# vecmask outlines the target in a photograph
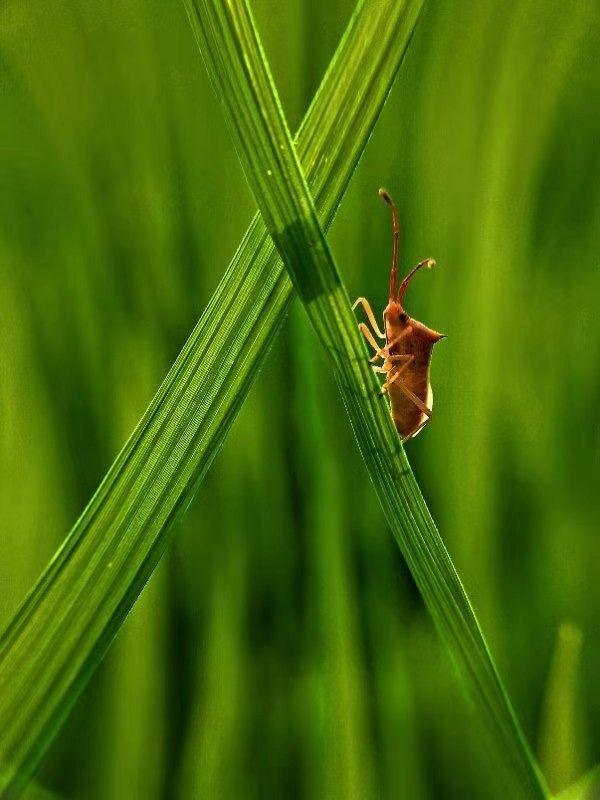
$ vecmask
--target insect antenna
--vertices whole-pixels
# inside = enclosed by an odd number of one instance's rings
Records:
[[[434,259],[428,258],[417,264],[405,277],[399,287],[396,302],[401,305],[408,286],[412,278],[416,272],[423,268],[430,268],[434,267],[436,263]]]
[[[398,213],[396,207],[390,195],[385,188],[380,188],[378,193],[380,198],[391,208],[393,227],[393,256],[390,277],[389,302],[394,302],[394,298],[396,293],[396,285],[398,258],[399,232],[400,233]]]

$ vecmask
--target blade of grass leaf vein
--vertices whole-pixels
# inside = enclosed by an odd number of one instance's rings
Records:
[[[0,639],[0,795],[5,798],[17,797],[103,655],[167,545],[169,528],[176,514],[184,509],[211,463],[241,405],[291,302],[292,286],[262,221],[255,217],[208,306],[140,422],[77,523]],[[418,16],[422,0],[387,2],[368,0],[359,2],[342,41],[299,132],[297,144],[325,226],[329,226],[390,89]]]
[[[511,797],[542,798],[547,796],[543,778],[522,732],[459,577],[431,517],[379,392],[347,295],[326,240],[287,126],[247,1],[233,0],[225,5],[217,0],[185,0],[206,66],[218,96],[249,183],[266,224],[287,267],[316,332],[332,360],[342,396],[361,451],[387,517],[410,568],[462,678],[462,682],[493,743],[498,763],[502,768],[497,781],[511,787]]]

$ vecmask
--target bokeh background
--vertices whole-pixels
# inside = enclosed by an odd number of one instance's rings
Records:
[[[600,563],[598,542],[600,150],[599,6],[591,0],[430,0],[384,112],[332,229],[331,242],[350,291],[384,305],[391,249],[390,215],[376,197],[381,184],[395,195],[402,217],[401,263],[406,267],[434,255],[440,268],[415,280],[406,303],[411,314],[449,335],[433,356],[436,418],[410,448],[411,461],[476,608],[523,725],[557,789],[600,760]],[[297,303],[214,466],[177,530],[176,539],[50,752],[38,781],[61,797],[79,800],[181,798],[411,798],[492,798],[496,778],[443,651],[381,513],[353,442],[330,372]],[[71,525],[144,409],[216,286],[255,209],[179,1],[161,0],[39,2],[4,0],[0,16],[0,626],[6,622]],[[351,13],[352,0],[254,0],[253,4],[291,127],[297,127]]]

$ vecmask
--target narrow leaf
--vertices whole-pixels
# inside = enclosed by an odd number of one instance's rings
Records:
[[[387,518],[424,599],[462,677],[462,683],[491,738],[502,770],[501,780],[511,785],[511,797],[540,798],[548,796],[542,777],[524,737],[464,589],[424,501],[371,371],[343,283],[330,251],[284,117],[251,14],[246,0],[186,0],[202,53],[251,188],[268,229],[288,269],[313,326],[331,360],[358,444]]]
[[[190,502],[194,489],[204,476],[240,408],[291,302],[292,287],[262,221],[256,216],[208,306],[143,417],[84,512],[0,640],[0,797],[17,797],[109,645],[165,549],[172,520]],[[391,86],[413,28],[420,2],[360,1],[325,78],[298,133],[297,145],[325,227],[329,226]]]
[[[572,623],[564,623],[559,627],[550,671],[545,691],[538,754],[551,790],[556,793],[564,789],[574,782],[577,775],[581,774],[582,768],[578,744],[577,705],[577,686],[583,636],[581,630]]]

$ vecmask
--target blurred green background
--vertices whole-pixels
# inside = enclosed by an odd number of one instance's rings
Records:
[[[394,194],[402,215],[402,266],[434,255],[440,268],[415,280],[406,303],[410,313],[449,336],[434,354],[435,419],[408,448],[424,491],[472,599],[529,739],[557,790],[600,759],[600,561],[597,535],[600,369],[598,314],[600,222],[599,6],[590,0],[431,0],[331,234],[333,248],[351,293],[367,295],[379,310],[385,302],[391,247],[390,215],[376,197],[381,184]],[[38,777],[41,784],[72,800],[182,798],[489,798],[497,781],[451,670],[389,531],[354,445],[330,372],[298,303],[213,468],[178,529],[174,543],[60,735]],[[42,3],[5,0],[0,11],[0,626],[5,624],[70,527],[144,409],[216,286],[255,209],[178,0]],[[291,127],[296,128],[352,11],[352,0],[254,0],[253,4]],[[570,624],[557,647],[558,629]]]

